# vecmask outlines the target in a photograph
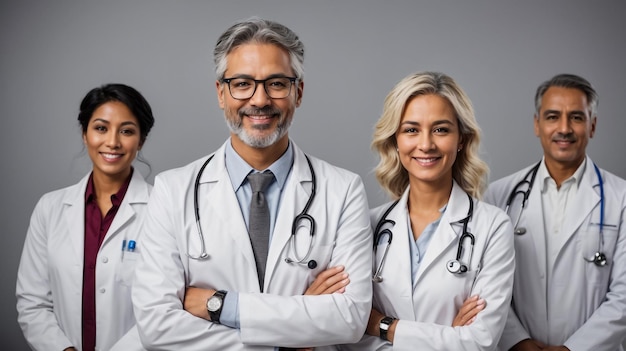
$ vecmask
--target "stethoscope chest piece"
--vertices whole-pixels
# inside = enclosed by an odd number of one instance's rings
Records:
[[[456,259],[452,259],[454,260],[449,260],[446,265],[447,270],[451,273],[463,273],[467,272],[467,266],[463,264],[458,260]]]
[[[606,265],[607,263],[607,258],[605,254],[599,251],[594,254],[593,258],[589,259],[585,259],[589,262],[592,262],[597,266],[601,267]]]
[[[515,229],[514,234],[518,235],[522,235],[526,233],[527,232],[525,227],[520,227]]]

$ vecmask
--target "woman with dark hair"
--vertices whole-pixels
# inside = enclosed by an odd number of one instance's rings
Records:
[[[135,263],[142,244],[138,236],[151,187],[132,166],[154,123],[151,108],[143,96],[133,88],[122,84],[110,84],[90,90],[82,101],[78,118],[82,131],[83,142],[93,165],[92,171],[75,185],[45,194],[38,202],[31,217],[19,268],[16,288],[18,320],[28,344],[35,350],[109,350],[113,348],[128,349],[126,343],[136,345],[136,331],[131,331],[135,324],[130,294],[130,289]]]

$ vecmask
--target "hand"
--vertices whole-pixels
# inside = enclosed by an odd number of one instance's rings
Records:
[[[384,315],[378,311],[376,309],[372,308],[368,322],[368,324],[366,330],[366,334],[377,337],[380,337],[380,323]]]
[[[569,351],[569,350],[566,346],[562,345],[560,346],[549,346],[542,349],[544,351]]]
[[[452,324],[453,327],[460,326],[467,326],[471,324],[475,319],[477,314],[484,309],[486,305],[484,299],[479,299],[478,295],[474,295],[465,300],[463,305],[456,316]]]
[[[303,294],[306,295],[317,295],[337,293],[341,293],[345,292],[345,288],[349,283],[348,274],[344,272],[344,266],[336,266],[325,270],[318,274],[316,278]]]
[[[526,339],[519,342],[510,349],[510,351],[530,351],[543,350],[547,346],[546,345],[539,341],[532,339]]]
[[[188,312],[197,317],[205,319],[210,321],[210,319],[206,305],[208,299],[217,291],[213,289],[204,289],[193,287],[187,287],[185,293],[183,304],[184,310]]]

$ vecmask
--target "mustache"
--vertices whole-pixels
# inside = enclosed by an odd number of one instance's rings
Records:
[[[561,141],[572,142],[576,141],[576,139],[573,133],[564,134],[558,133],[554,138],[553,136],[552,141],[558,142]]]
[[[245,115],[266,115],[270,116],[279,115],[281,114],[281,110],[274,107],[268,106],[260,108],[242,108],[238,110],[238,113],[239,117],[243,117]]]

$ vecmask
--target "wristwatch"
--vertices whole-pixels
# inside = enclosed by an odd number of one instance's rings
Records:
[[[207,308],[211,321],[220,324],[220,317],[222,310],[224,299],[227,292],[222,290],[220,290],[215,292],[213,296],[208,299],[206,304]]]
[[[389,341],[387,337],[389,329],[395,318],[387,316],[385,316],[380,322],[379,326],[380,338],[386,341]]]

